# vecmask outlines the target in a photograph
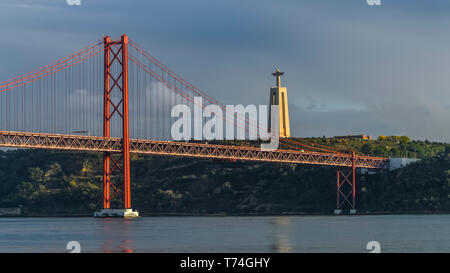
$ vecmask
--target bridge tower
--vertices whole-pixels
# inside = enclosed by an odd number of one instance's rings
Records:
[[[290,137],[290,130],[289,117],[288,106],[287,91],[286,87],[281,87],[281,76],[285,74],[278,69],[272,74],[276,79],[276,85],[270,89],[270,105],[279,105],[279,127],[280,137],[285,138]],[[271,111],[269,111],[269,131],[271,130],[270,125],[271,127],[271,114],[270,116]]]
[[[342,167],[337,169],[337,202],[336,207],[335,214],[341,214],[344,206],[349,207],[350,209],[350,214],[356,214],[356,157],[355,152],[353,150],[351,160],[353,165],[349,168]]]
[[[117,116],[122,120],[122,152],[115,154],[108,152],[104,152],[103,161],[103,209],[99,212],[95,212],[94,217],[117,217],[132,218],[139,217],[138,212],[131,209],[130,153],[129,142],[129,115],[128,92],[128,38],[124,33],[120,40],[113,41],[106,35],[104,39],[104,104],[103,127],[103,137],[110,138],[111,122],[112,117]],[[121,170],[124,187],[120,188],[112,183],[111,177],[114,170]],[[115,197],[123,197],[123,208],[111,208],[111,202]],[[111,99],[113,90],[117,94],[119,94],[120,100],[115,102]],[[111,69],[113,65],[120,69]]]

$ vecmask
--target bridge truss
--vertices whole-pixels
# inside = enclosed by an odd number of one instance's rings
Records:
[[[255,161],[287,163],[319,165],[343,167],[353,167],[353,161],[356,168],[385,169],[388,165],[388,160],[384,158],[351,155],[345,154],[336,154],[309,152],[304,152],[293,150],[285,150],[263,151],[259,148],[238,146],[182,142],[148,140],[132,139],[129,141],[130,153],[186,157],[190,157]],[[0,147],[34,148],[41,149],[102,152],[117,153],[123,151],[122,138],[112,138],[74,135],[66,135],[20,132],[16,132],[0,131]]]

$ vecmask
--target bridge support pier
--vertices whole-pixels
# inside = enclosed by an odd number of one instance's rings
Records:
[[[94,217],[113,217],[134,218],[139,217],[138,212],[131,209],[130,153],[129,120],[128,79],[128,52],[127,48],[128,42],[128,36],[122,35],[121,40],[113,41],[107,36],[104,39],[104,104],[103,127],[103,136],[110,139],[111,121],[113,117],[121,118],[122,124],[122,151],[113,156],[111,152],[105,152],[103,159],[104,170],[103,175],[103,208],[100,212],[95,212]],[[121,171],[123,180],[123,187],[118,187],[113,184],[111,179],[114,171]],[[111,202],[116,197],[122,197],[123,208],[115,209],[111,209]],[[120,100],[113,101],[112,91],[114,91],[119,94]],[[111,66],[119,67],[118,72],[114,73]]]
[[[140,217],[138,211],[130,209],[103,209],[94,213],[94,217],[99,218],[128,218],[128,219],[132,218],[136,218]]]
[[[337,216],[343,212],[343,208],[346,207],[350,209],[348,214],[356,214],[356,202],[355,204],[356,198],[356,158],[354,150],[352,156],[352,168],[337,168],[337,197],[336,208],[334,212]]]

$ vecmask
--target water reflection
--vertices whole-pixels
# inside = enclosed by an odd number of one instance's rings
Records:
[[[315,252],[368,252],[366,248],[367,242],[375,240],[380,242],[382,252],[450,252],[450,215],[382,215],[380,216],[358,216],[352,217],[318,216],[240,217],[150,217],[130,220],[116,219],[70,218],[0,218],[0,252],[66,252],[66,243],[74,240],[80,242],[82,252]]]
[[[105,219],[99,219],[101,241],[102,243],[102,251],[106,253],[120,252],[127,253],[133,253],[134,251],[132,233],[133,235],[133,228],[136,223],[137,219],[130,220],[122,219],[107,218]]]
[[[292,243],[290,238],[291,234],[290,233],[292,228],[291,217],[282,216],[278,217],[274,217],[270,222],[271,228],[271,233],[273,237],[273,241],[271,247],[270,247],[272,252],[285,253],[293,252],[291,251],[293,250]]]

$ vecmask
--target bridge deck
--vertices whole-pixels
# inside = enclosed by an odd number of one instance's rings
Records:
[[[180,142],[130,139],[130,153],[206,158],[230,159],[254,161],[277,162],[350,167],[352,166],[352,156],[347,154],[339,154],[308,152],[289,150],[263,151],[259,148],[249,147]],[[70,150],[74,151],[115,152],[120,152],[122,149],[122,138],[110,138],[74,135],[50,134],[23,132],[0,131],[0,147],[36,148],[41,149]],[[388,168],[389,160],[385,158],[362,156],[356,156],[356,167],[361,168],[368,168],[379,169]]]

